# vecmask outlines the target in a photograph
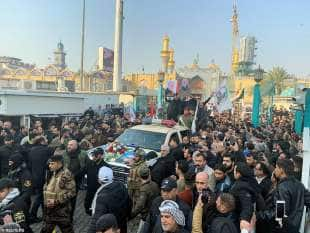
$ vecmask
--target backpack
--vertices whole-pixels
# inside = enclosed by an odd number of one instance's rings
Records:
[[[211,228],[211,233],[238,233],[237,227],[235,225],[231,219],[223,217],[217,217],[212,221]]]

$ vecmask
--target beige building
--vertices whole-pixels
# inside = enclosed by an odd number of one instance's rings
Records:
[[[20,59],[12,57],[0,57],[0,87],[4,89],[18,89],[35,90],[58,91],[75,91],[75,77],[74,73],[66,67],[65,58],[66,53],[64,52],[64,48],[63,43],[59,42],[56,49],[54,53],[54,63],[42,68],[37,67],[34,65],[25,63]]]

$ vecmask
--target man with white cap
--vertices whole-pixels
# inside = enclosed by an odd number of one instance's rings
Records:
[[[96,222],[102,215],[107,214],[112,214],[116,217],[119,228],[121,233],[127,232],[127,220],[130,214],[131,210],[131,205],[130,201],[126,187],[122,183],[117,181],[113,181],[113,172],[111,168],[103,166],[99,169],[98,176],[99,183],[101,184],[94,197],[92,204],[92,216],[88,233],[96,233]]]
[[[171,175],[175,175],[175,160],[173,156],[171,155],[169,146],[167,145],[162,145],[161,148],[161,156],[152,167],[151,170],[151,174],[152,180],[160,186],[163,180],[164,179],[171,176]]]
[[[100,186],[100,184],[98,180],[98,173],[100,168],[104,166],[106,167],[110,167],[110,165],[104,161],[104,151],[102,148],[98,147],[91,153],[91,157],[86,159],[86,165],[87,185],[87,189],[86,196],[84,202],[85,212],[90,215],[91,215],[91,211],[90,210],[92,202],[92,201],[97,190]]]
[[[178,204],[175,202],[171,200],[166,200],[164,201],[163,201],[160,207],[159,207],[161,219],[161,225],[164,233],[168,232],[171,233],[188,233],[190,232],[184,229],[185,223],[185,217],[183,213],[179,208]]]

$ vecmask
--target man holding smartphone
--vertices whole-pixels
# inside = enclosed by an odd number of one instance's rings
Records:
[[[278,180],[278,184],[275,192],[274,201],[274,207],[270,209],[265,211],[261,211],[256,214],[257,219],[261,219],[269,221],[272,225],[272,232],[291,233],[299,233],[299,230],[302,218],[304,206],[310,207],[310,195],[309,191],[305,189],[304,185],[296,179],[293,175],[294,167],[293,162],[287,159],[278,159],[274,173],[275,176]]]

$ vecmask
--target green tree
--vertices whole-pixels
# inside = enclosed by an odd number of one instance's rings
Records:
[[[266,80],[265,78],[266,83],[274,83],[275,87],[275,93],[276,95],[280,95],[284,87],[284,80],[290,78],[290,76],[284,68],[280,67],[273,67],[273,69],[266,74]]]

